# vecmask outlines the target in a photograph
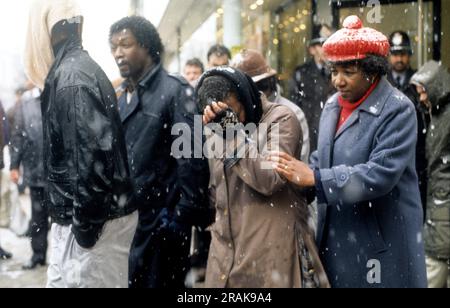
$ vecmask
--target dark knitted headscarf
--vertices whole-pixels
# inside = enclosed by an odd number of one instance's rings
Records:
[[[215,76],[221,76],[229,80],[234,85],[238,98],[239,102],[243,104],[246,114],[246,124],[251,123],[259,123],[261,120],[263,112],[262,106],[261,95],[252,79],[241,71],[230,67],[217,67],[205,72],[200,79],[196,88],[196,95],[198,98],[199,91],[207,78]],[[202,102],[202,109],[204,109],[209,102]],[[215,100],[215,98],[211,98],[211,100]]]

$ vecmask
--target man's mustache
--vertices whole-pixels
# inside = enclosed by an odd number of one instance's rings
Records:
[[[119,59],[117,62],[117,65],[120,66],[126,65],[129,63],[127,61],[123,59]]]

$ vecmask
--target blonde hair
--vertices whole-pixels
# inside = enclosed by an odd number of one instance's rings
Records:
[[[52,29],[59,21],[76,17],[81,15],[81,10],[76,0],[34,0],[30,7],[29,20],[26,41],[26,45],[24,61],[25,69],[28,78],[40,89],[44,88],[46,78],[55,59],[51,43],[51,33]]]

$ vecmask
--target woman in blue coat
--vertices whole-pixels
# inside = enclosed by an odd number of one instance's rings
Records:
[[[363,27],[358,17],[350,16],[344,22],[344,28],[328,39],[324,46],[324,50],[330,63],[333,83],[339,92],[329,100],[324,109],[320,125],[318,150],[312,155],[310,167],[283,153],[276,153],[270,158],[278,172],[291,182],[303,188],[314,187],[318,201],[319,221],[317,238],[320,254],[332,286],[338,288],[368,288],[372,287],[403,288],[421,288],[427,286],[422,230],[423,215],[415,164],[415,150],[417,139],[417,123],[414,106],[402,93],[392,87],[385,78],[388,68],[386,57],[389,51],[389,44],[386,37],[373,29]]]

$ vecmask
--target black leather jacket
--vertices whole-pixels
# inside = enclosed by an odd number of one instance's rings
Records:
[[[54,51],[56,60],[48,75],[42,97],[43,130],[44,136],[44,171],[46,182],[46,203],[53,221],[61,225],[72,225],[72,231],[81,247],[89,248],[95,245],[106,221],[122,217],[135,211],[134,195],[128,169],[126,149],[114,90],[106,75],[82,48],[81,43],[77,40],[68,41]]]

